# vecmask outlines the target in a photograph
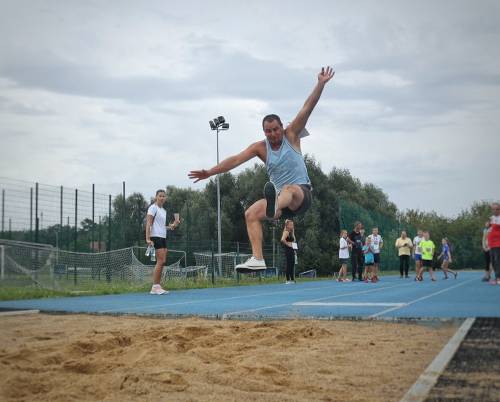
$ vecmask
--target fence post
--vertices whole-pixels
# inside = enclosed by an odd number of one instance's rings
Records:
[[[5,210],[5,189],[2,189],[2,203],[1,222],[1,234],[3,238],[4,236],[4,228]]]
[[[77,238],[78,234],[77,230],[78,224],[77,216],[78,202],[78,189],[75,189],[75,223],[74,242],[74,250],[76,253],[77,249]]]
[[[5,247],[4,245],[0,245],[0,279],[3,280],[5,276]]]
[[[91,238],[91,243],[90,241],[91,247],[91,252],[94,252],[94,236],[95,216],[95,184],[92,184],[92,219]]]
[[[111,194],[109,194],[108,217],[108,234],[107,247],[107,251],[111,251]]]
[[[60,223],[59,232],[61,236],[61,238],[57,240],[59,240],[58,249],[61,247],[62,247],[63,241],[63,234],[64,236],[63,227],[63,186],[60,186]]]
[[[235,266],[239,264],[239,241],[237,241],[236,246],[236,262],[237,264]],[[237,284],[239,284],[240,279],[240,275],[239,271],[235,269],[236,274]]]
[[[214,252],[214,247],[213,240],[211,240],[211,251],[212,269],[212,284],[215,285],[215,269]]]
[[[38,203],[39,185],[37,181],[35,184],[35,243],[38,243],[39,241],[39,229],[38,210]]]
[[[125,211],[126,207],[125,196],[126,196],[125,189],[125,181],[123,181],[123,195],[122,193],[123,199],[123,204],[121,220],[121,225],[120,225],[122,237],[122,247],[126,247],[125,240]]]
[[[30,236],[29,238],[32,243],[33,240],[33,189],[34,188],[30,187]]]

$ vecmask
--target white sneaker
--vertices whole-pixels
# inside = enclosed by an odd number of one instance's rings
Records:
[[[264,260],[262,259],[257,259],[253,256],[252,256],[245,262],[241,264],[236,265],[235,269],[238,270],[253,270],[251,271],[260,270],[264,270],[266,269],[266,265]]]
[[[159,295],[168,294],[169,292],[161,287],[161,285],[153,285],[151,289],[150,294],[155,295]]]

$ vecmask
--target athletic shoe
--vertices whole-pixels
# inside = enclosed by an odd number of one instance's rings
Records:
[[[342,278],[338,278],[337,281],[338,282],[343,282],[344,280]]]
[[[457,279],[458,273],[459,272],[455,272],[454,275],[454,279]]]
[[[372,283],[377,283],[379,281],[378,276],[374,276],[372,279]]]
[[[155,295],[159,295],[168,294],[169,292],[161,287],[161,285],[155,284],[157,285],[153,285],[151,289],[150,294]]]
[[[497,281],[493,279],[488,282],[492,285],[496,285],[497,283]]]
[[[264,259],[259,260],[252,256],[245,262],[241,264],[236,265],[235,269],[238,270],[264,270],[266,269],[266,265]]]
[[[275,185],[271,182],[267,182],[264,187],[264,197],[267,203],[266,208],[266,217],[269,219],[274,219],[276,214],[278,202],[277,201],[278,196]]]
[[[432,281],[438,281],[434,278],[431,278]]]

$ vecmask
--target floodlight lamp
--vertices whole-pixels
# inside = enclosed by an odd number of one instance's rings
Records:
[[[211,130],[216,130],[217,128],[216,124],[212,121],[209,121],[210,126]]]
[[[213,123],[216,125],[214,126],[218,126],[220,122],[219,122],[218,118],[214,118],[213,121]]]
[[[223,130],[225,130],[229,129],[229,123],[224,123],[221,125],[221,129]]]
[[[225,118],[223,116],[219,116],[218,119],[219,124],[221,124],[225,123]]]

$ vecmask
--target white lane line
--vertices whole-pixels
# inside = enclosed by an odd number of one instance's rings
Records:
[[[474,322],[476,318],[467,318],[454,335],[444,347],[441,351],[408,391],[401,400],[401,402],[423,402],[427,397],[429,393],[437,381],[439,377],[452,358]]]
[[[394,307],[387,309],[369,316],[369,318],[375,318],[385,314],[399,309],[427,299],[433,297],[437,295],[451,290],[462,286],[473,281],[474,281],[478,280],[475,278],[469,280],[450,287],[422,297],[409,302],[404,306]]]
[[[392,288],[397,287],[403,286],[399,284],[392,286],[386,286],[363,291],[358,291],[320,298],[311,300],[310,302],[332,299],[353,295],[357,295],[381,291]],[[244,313],[249,313],[264,310],[283,307],[288,306],[292,306],[293,302],[291,303],[286,303],[274,305],[267,306],[251,309],[244,310],[225,313],[222,315],[222,319],[227,319],[232,315],[236,315]]]
[[[144,305],[133,307],[122,307],[99,311],[99,313],[108,313],[122,311],[141,310],[145,308],[169,307],[174,306],[204,303],[209,303],[232,300],[251,298],[255,298],[261,296],[271,296],[279,294],[281,295],[306,292],[311,291],[315,291],[327,289],[332,289],[332,286],[321,286],[323,287],[299,288],[291,289],[284,291],[277,291],[262,293],[257,293],[235,296],[218,298],[202,299],[185,301],[185,302],[167,303],[148,305]],[[152,298],[159,298],[167,301],[170,296],[167,294],[165,295],[148,295]]]
[[[367,307],[373,306],[392,307],[402,307],[406,305],[406,303],[380,303],[376,302],[372,303],[366,302],[309,302],[297,302],[292,304],[295,306],[337,306],[360,307],[358,306]]]

